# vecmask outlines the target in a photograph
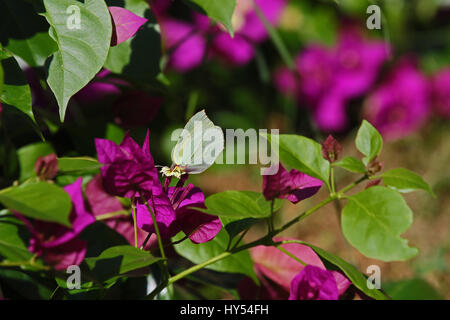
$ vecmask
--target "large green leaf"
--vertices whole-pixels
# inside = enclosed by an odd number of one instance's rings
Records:
[[[386,261],[406,260],[414,256],[418,253],[417,249],[408,246],[408,241],[399,236],[408,229],[412,223],[413,218],[413,214],[401,195],[396,191],[389,188],[378,186],[374,186],[355,195],[348,198],[349,201],[342,211],[342,219],[341,221],[343,233],[349,242],[363,254],[368,257]]]
[[[279,135],[278,147],[279,147],[278,153],[281,162],[291,167],[309,175],[319,179],[329,185],[329,177],[330,165],[328,161],[323,158],[320,144],[308,138],[297,135]],[[269,139],[275,139],[269,135],[268,135]]]
[[[419,278],[414,278],[412,279],[403,280],[396,282],[384,284],[383,283],[383,287],[393,300],[439,300],[443,299],[441,295],[430,284],[424,280]]]
[[[121,76],[131,80],[144,82],[154,80],[160,71],[161,45],[161,39],[159,29],[155,19],[151,13],[147,2],[138,0],[126,0],[124,7],[128,10],[139,16],[147,18],[149,21],[142,26],[135,36],[116,46],[110,47],[107,59],[105,63],[104,67],[114,73],[120,74]]]
[[[206,210],[201,210],[210,214],[234,219],[255,218],[265,218],[271,216],[271,203],[265,200],[264,196],[261,193],[249,191],[240,191],[231,190],[223,192],[217,193],[210,196],[205,200]],[[274,209],[279,209],[281,201],[276,201],[276,208],[274,205]]]
[[[362,124],[359,129],[357,135],[355,142],[357,148],[360,152],[366,156],[363,160],[364,164],[366,165],[376,157],[381,151],[383,145],[383,141],[382,137],[378,131],[367,121],[363,120]]]
[[[72,157],[74,158],[67,157],[58,158],[58,170],[65,173],[76,172],[84,172],[97,171],[101,166],[97,160],[93,158],[85,157]]]
[[[322,258],[342,270],[347,277],[352,283],[356,287],[363,292],[368,296],[378,300],[386,300],[387,298],[382,292],[376,289],[369,289],[367,285],[367,280],[365,276],[352,265],[338,257],[320,248],[307,243],[303,243],[310,247]]]
[[[212,241],[200,244],[195,244],[190,241],[184,241],[176,245],[175,244],[175,249],[178,254],[196,264],[202,263],[225,252],[228,244],[228,237],[225,230],[222,229]],[[256,275],[253,268],[253,263],[249,254],[248,251],[241,251],[241,252],[234,254],[207,266],[206,268],[209,269],[221,272],[236,273],[244,274],[249,276],[257,282],[258,282]],[[185,236],[181,233],[172,240],[177,241]]]
[[[366,169],[364,163],[360,160],[350,156],[346,157],[332,165],[340,167],[348,171],[358,173],[365,173]]]
[[[219,1],[215,0],[188,0],[188,2],[191,2],[197,5],[211,18],[217,22],[222,23],[227,29],[232,36],[233,34],[232,18],[236,4],[236,0],[223,0]]]
[[[70,227],[69,217],[72,206],[70,196],[62,188],[50,183],[42,182],[25,184],[17,187],[11,187],[0,191],[0,202],[6,207],[12,210],[14,210],[28,217],[51,222],[55,222]]]
[[[21,58],[32,67],[43,66],[47,58],[57,49],[56,44],[50,37],[48,33],[48,25],[44,17],[40,16],[33,6],[33,3],[23,0],[4,0],[0,2],[0,40],[8,50]]]
[[[49,143],[45,143],[41,142],[42,143],[36,143],[24,146],[17,151],[17,154],[20,166],[20,182],[32,177],[36,176],[36,173],[34,169],[36,160],[41,156],[45,156],[54,152],[53,148]]]
[[[32,102],[31,91],[27,81],[20,67],[14,57],[7,57],[3,56],[4,59],[1,62],[4,74],[4,82],[2,91],[0,93],[0,102],[13,106],[28,116],[33,121],[35,121],[32,109]]]
[[[382,178],[384,183],[389,186],[394,188],[400,192],[405,193],[420,189],[424,190],[428,192],[432,195],[434,195],[433,191],[427,183],[417,174],[413,172],[403,168],[396,168],[383,173]]]
[[[104,64],[106,60],[112,35],[112,27],[111,18],[107,6],[103,0],[87,0],[83,3],[75,0],[44,0],[46,11],[45,16],[50,26],[49,34],[56,41],[58,48],[54,55],[49,68],[48,83],[58,102],[61,120],[64,120],[66,109],[70,98],[92,80]],[[67,9],[71,6],[77,6],[80,10],[81,21],[79,29],[74,28],[70,29],[67,25],[70,14],[67,14]]]
[[[117,246],[109,248],[102,252],[98,257],[92,258],[86,258],[85,260],[91,270],[96,274],[101,276],[102,280],[106,280],[110,278],[128,273],[135,270],[147,267],[157,262],[162,260],[162,258],[152,256],[149,252],[135,248],[129,245],[125,245],[121,246]]]
[[[0,219],[0,256],[2,256],[6,259],[10,261],[25,261],[29,260],[32,256],[20,234],[25,232],[24,226],[18,221],[14,219],[4,217]]]

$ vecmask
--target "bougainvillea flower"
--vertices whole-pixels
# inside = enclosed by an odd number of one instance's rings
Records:
[[[75,238],[70,241],[59,246],[45,249],[43,256],[44,261],[49,265],[50,265],[56,270],[67,270],[68,267],[72,265],[80,265],[82,261],[83,261],[87,251],[87,241],[85,241]],[[30,251],[32,251],[34,249],[30,248]]]
[[[274,84],[277,89],[282,93],[289,96],[293,97],[297,97],[300,91],[299,80],[296,74],[286,67],[281,67],[276,70],[274,74]]]
[[[337,284],[332,272],[312,265],[308,265],[292,280],[289,300],[338,300],[338,291]]]
[[[432,77],[432,93],[433,105],[434,109],[438,115],[448,118],[450,118],[450,68],[447,68],[440,71]]]
[[[322,156],[327,160],[330,162],[334,162],[338,160],[339,159],[342,152],[342,147],[336,139],[331,135],[329,135],[326,140],[322,143]]]
[[[148,123],[152,121],[157,114],[162,103],[162,97],[151,96],[144,91],[132,90],[121,95],[113,104],[112,109],[115,118],[115,122],[120,125],[128,128],[147,125]]]
[[[247,281],[248,288],[244,287],[239,289],[240,294],[248,298],[287,299],[293,279],[305,268],[305,266],[276,248],[271,246],[257,246],[250,250],[251,256],[254,263],[255,271],[261,281],[261,288],[257,288],[256,285],[251,285],[250,281]],[[308,246],[296,243],[282,244],[281,246],[297,257],[306,264],[311,265],[326,271],[325,266],[317,254]],[[343,295],[351,284],[347,278],[338,271],[331,271],[338,289],[338,296]],[[274,238],[274,241],[293,240],[288,238]],[[255,296],[255,292],[259,292],[261,296]],[[253,289],[247,290],[249,288]]]
[[[191,23],[173,19],[167,15],[167,7],[157,6],[156,14],[160,23],[163,40],[170,53],[169,66],[179,71],[187,71],[200,65],[206,57],[216,55],[234,65],[245,65],[254,57],[254,46],[267,39],[267,31],[254,10],[252,1],[244,0],[239,0],[234,11],[232,21],[234,32],[234,38],[221,26],[211,25],[208,17],[195,13]],[[255,0],[256,4],[260,7],[269,22],[273,25],[278,24],[285,5],[285,0]],[[211,39],[209,49],[207,45],[207,38]]]
[[[389,47],[384,41],[364,39],[360,30],[350,26],[343,28],[340,33],[338,44],[333,53],[334,65],[333,73],[334,75],[333,86],[330,90],[337,92],[342,98],[351,98],[359,96],[366,92],[370,89],[377,77],[381,66],[389,58]]]
[[[53,265],[55,269],[64,269],[65,265],[79,264],[83,260],[86,249],[86,245],[85,241],[79,240],[77,237],[87,226],[96,221],[92,213],[88,212],[85,206],[82,191],[82,178],[78,178],[76,182],[64,188],[71,198],[72,202],[72,210],[69,217],[69,220],[72,226],[71,228],[66,227],[59,224],[36,220],[32,223],[28,220],[19,214],[19,218],[23,221],[31,233],[30,245],[29,250],[37,255],[42,256],[47,263]]]
[[[86,186],[85,193],[92,212],[95,217],[116,212],[125,211],[121,203],[116,197],[112,196],[104,191],[101,175],[96,175]],[[127,216],[117,216],[102,220],[106,225],[120,234],[133,246],[135,241],[134,232],[134,227],[131,215]],[[138,245],[142,245],[148,233],[140,229],[137,229]],[[146,247],[149,248],[155,243],[151,238]]]
[[[221,229],[222,226],[220,218],[197,211],[195,208],[205,208],[204,201],[205,199],[202,191],[190,184],[185,187],[169,187],[168,194],[172,205],[171,209],[175,211],[176,215],[172,215],[173,211],[162,208],[159,212],[160,218],[156,217],[157,222],[162,234],[166,237],[171,237],[182,231],[187,235],[192,242],[197,243],[203,243],[209,241],[215,237]],[[138,226],[148,232],[154,232],[153,222],[146,206],[137,204],[137,216]]]
[[[265,198],[269,201],[275,198],[281,198],[286,199],[295,204],[302,200],[303,200],[312,196],[318,192],[322,185],[322,181],[307,175],[294,169],[287,171],[280,163],[278,172],[274,175],[263,175],[263,193]]]
[[[46,156],[40,157],[36,160],[35,165],[35,171],[38,177],[42,180],[49,180],[53,179],[56,175],[58,171],[58,162],[56,154],[53,153]]]
[[[423,124],[427,117],[429,112],[429,86],[426,78],[417,68],[413,62],[409,60],[405,60],[400,62],[396,68],[384,83],[371,94],[366,101],[364,113],[366,119],[374,125],[386,139],[395,139],[403,137],[417,130]]]
[[[107,193],[117,196],[140,199],[142,196],[148,199],[152,193],[158,194],[162,188],[154,162],[149,150],[149,134],[148,132],[142,149],[127,133],[119,146],[110,140],[102,139],[96,139],[95,142],[97,150],[99,162],[103,164],[101,170],[104,188]]]
[[[343,130],[348,126],[347,109],[348,100],[358,97],[367,92],[375,82],[382,64],[386,61],[389,55],[389,48],[386,43],[376,40],[365,39],[358,30],[352,27],[346,27],[341,30],[337,45],[333,49],[314,44],[309,46],[298,55],[295,61],[296,68],[289,77],[289,71],[283,68],[275,74],[275,85],[280,92],[295,97],[300,101],[306,101],[312,111],[315,122],[322,131],[335,132]]]
[[[113,6],[108,8],[112,18],[113,26],[113,30],[111,42],[111,46],[115,46],[125,41],[134,36],[141,26],[147,22],[148,20],[137,15],[125,9],[120,7],[115,7]]]

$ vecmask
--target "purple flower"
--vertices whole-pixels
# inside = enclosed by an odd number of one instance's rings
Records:
[[[193,14],[193,22],[186,22],[170,18],[167,13],[167,7],[157,5],[156,14],[160,23],[163,40],[170,53],[169,65],[176,70],[184,72],[199,66],[205,59],[213,54],[234,65],[245,65],[254,57],[254,46],[267,38],[267,32],[254,10],[252,1],[239,0],[233,15],[232,23],[235,34],[233,39],[222,26],[211,26],[209,18],[197,13]],[[276,25],[279,21],[285,5],[285,0],[255,0],[271,24]],[[211,47],[207,49],[207,38],[211,38]]]
[[[93,104],[104,99],[108,97],[112,97],[117,96],[121,93],[120,86],[123,85],[128,85],[128,83],[118,79],[112,78],[108,78],[111,72],[105,69],[97,74],[93,81],[92,81],[77,93],[74,97],[79,103],[86,104]]]
[[[450,118],[450,68],[447,68],[440,71],[432,77],[432,91],[433,105],[435,110],[438,115],[448,118]]]
[[[82,192],[82,178],[78,178],[76,182],[65,187],[65,191],[69,194],[72,200],[73,207],[69,217],[72,227],[70,228],[54,223],[38,220],[36,220],[32,223],[19,214],[19,218],[23,221],[32,234],[30,241],[30,245],[29,250],[37,255],[42,256],[47,263],[53,266],[56,270],[64,269],[69,265],[80,264],[84,257],[86,249],[86,245],[85,241],[79,240],[77,237],[87,226],[95,222],[94,216],[86,209]]]
[[[337,282],[332,272],[312,265],[308,265],[292,280],[289,300],[337,300],[339,296]]]
[[[95,142],[97,150],[99,162],[105,165],[101,168],[104,188],[110,194],[117,196],[126,197],[132,199],[139,199],[143,196],[148,200],[152,194],[156,195],[162,192],[162,188],[154,162],[149,150],[149,133],[147,130],[147,135],[142,149],[127,133],[119,146],[110,140],[102,139],[96,139]]]
[[[311,45],[298,55],[296,59],[296,69],[289,78],[286,70],[280,71],[275,74],[275,85],[282,93],[291,95],[302,101],[306,101],[312,111],[315,122],[321,130],[335,132],[343,130],[348,126],[347,109],[348,100],[361,96],[372,86],[376,79],[380,68],[387,59],[389,54],[389,49],[385,43],[377,40],[370,40],[363,38],[357,29],[350,27],[344,27],[341,32],[338,43],[333,49],[318,45]],[[292,92],[297,89],[297,93]]]
[[[85,193],[92,212],[95,217],[116,212],[123,211],[124,209],[120,201],[115,197],[105,192],[103,188],[103,184],[101,175],[96,175],[86,186]],[[134,229],[132,217],[130,216],[124,216],[112,217],[103,221],[108,226],[120,234],[132,245],[134,245]],[[143,243],[147,235],[147,233],[139,228],[137,233],[139,246]],[[148,249],[157,243],[151,239],[145,249]]]
[[[145,24],[148,20],[137,15],[125,9],[120,7],[108,7],[110,14],[112,18],[113,26],[113,32],[111,42],[111,46],[115,46],[127,40],[133,36],[143,24]]]
[[[295,204],[302,200],[303,200],[312,196],[318,192],[322,185],[322,181],[307,175],[294,169],[287,171],[280,163],[278,172],[274,175],[264,175],[263,180],[263,193],[265,198],[269,201],[275,198],[284,198]]]
[[[250,250],[251,256],[254,263],[255,271],[261,283],[261,287],[257,287],[252,280],[243,282],[239,287],[239,292],[241,296],[247,299],[288,299],[291,284],[294,279],[300,272],[304,270],[305,266],[276,248],[272,246],[257,246]],[[282,244],[282,247],[297,257],[308,265],[317,267],[323,270],[327,270],[320,258],[309,246],[297,243]],[[338,290],[338,295],[341,296],[346,292],[351,283],[347,278],[338,271],[332,271]],[[296,240],[289,238],[277,238],[272,239],[275,241]]]
[[[168,188],[168,196],[171,202],[171,208],[161,208],[156,219],[161,232],[166,238],[171,237],[182,231],[187,235],[192,242],[197,243],[203,243],[209,241],[215,237],[220,230],[222,226],[220,218],[197,211],[195,208],[205,208],[204,201],[204,195],[202,191],[190,184],[185,187],[172,187]],[[148,232],[154,232],[154,228],[151,216],[146,206],[138,203],[137,210],[137,216],[138,226],[142,229]],[[175,216],[171,213],[175,210]]]
[[[429,88],[427,80],[425,77],[410,60],[405,60],[400,62],[388,78],[386,82],[376,89],[368,98],[366,102],[364,115],[382,134],[387,139],[395,139],[403,137],[417,130],[423,124],[427,117],[429,112]]]
[[[36,160],[35,165],[35,171],[40,180],[50,180],[54,178],[57,174],[58,170],[58,162],[56,154],[53,153],[46,156],[40,157]]]

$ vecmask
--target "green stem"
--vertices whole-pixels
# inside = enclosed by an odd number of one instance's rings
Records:
[[[158,225],[156,219],[155,215],[153,211],[150,207],[147,201],[143,198],[143,201],[145,201],[145,204],[147,208],[151,215],[154,227],[155,227],[155,234],[156,232],[159,247],[161,256],[164,260],[166,260],[166,256],[164,250],[164,248]],[[164,263],[166,266],[166,261]]]
[[[168,279],[168,285],[172,284],[177,281],[185,277],[190,274],[199,270],[207,266],[223,259],[233,254],[232,252],[227,251],[204,262],[200,264],[194,266]]]
[[[133,203],[132,206],[132,211],[134,227],[134,234],[135,244],[135,248],[138,248],[137,228],[137,224],[136,207]]]
[[[284,253],[293,259],[305,266],[308,264],[306,263],[290,252],[284,248],[280,246],[276,246],[276,248]]]
[[[129,211],[123,210],[119,210],[121,211],[117,211],[105,214],[99,215],[95,217],[97,221],[101,221],[106,220],[112,218],[114,218],[124,216],[129,216]]]
[[[280,36],[276,30],[271,24],[268,20],[264,13],[256,2],[254,1],[253,6],[254,4],[254,9],[256,14],[261,21],[268,33],[273,43],[280,55],[284,62],[288,67],[290,69],[294,71],[295,65],[291,56],[288,50]]]

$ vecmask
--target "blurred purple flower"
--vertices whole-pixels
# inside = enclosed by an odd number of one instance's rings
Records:
[[[287,171],[280,163],[278,172],[274,175],[263,175],[263,193],[265,198],[269,201],[276,198],[281,198],[286,199],[295,204],[302,200],[303,200],[312,196],[318,192],[322,185],[322,181],[319,180],[294,169]]]
[[[337,282],[332,272],[312,265],[308,265],[291,281],[291,288],[289,300],[337,300],[339,296]]]
[[[23,221],[32,234],[30,241],[30,245],[29,250],[39,256],[43,256],[44,260],[58,270],[66,269],[70,265],[79,265],[84,258],[86,250],[86,242],[78,239],[77,237],[86,227],[95,222],[95,217],[86,209],[82,192],[82,178],[78,178],[76,182],[65,187],[65,191],[69,194],[72,200],[73,207],[69,217],[69,220],[72,226],[71,228],[66,227],[59,224],[38,220],[36,220],[32,223],[28,220],[19,214],[19,218]]]
[[[403,137],[417,130],[423,124],[427,117],[429,112],[429,86],[426,78],[417,68],[413,62],[409,60],[402,60],[392,72],[386,81],[371,94],[368,98],[365,105],[365,116],[382,134],[387,139],[395,139]]]
[[[352,27],[344,27],[341,31],[337,45],[331,49],[318,45],[311,45],[299,54],[296,59],[296,69],[289,78],[287,69],[282,69],[275,74],[275,85],[282,93],[291,95],[300,100],[305,100],[312,109],[314,119],[317,125],[321,130],[335,132],[345,129],[348,125],[348,121],[346,111],[348,100],[362,95],[371,87],[376,80],[380,68],[387,59],[389,54],[389,47],[383,41],[365,39],[358,30]],[[295,73],[299,74],[297,79]],[[297,90],[296,95],[293,90]]]
[[[254,57],[254,46],[263,41],[267,38],[267,31],[253,9],[253,2],[248,0],[238,0],[236,8],[233,15],[232,22],[235,34],[233,39],[222,26],[211,26],[209,20],[205,15],[193,13],[193,22],[186,22],[174,19],[168,16],[166,7],[157,4],[156,14],[160,23],[162,36],[166,46],[170,52],[169,66],[178,71],[184,72],[199,66],[205,58],[213,54],[234,65],[245,65]],[[284,0],[255,0],[268,20],[273,25],[278,24],[283,10],[286,4]],[[207,49],[207,38],[211,39],[211,47]]]
[[[433,105],[435,110],[438,115],[448,118],[450,118],[450,68],[445,68],[433,76],[432,81],[432,91]]]
[[[202,191],[190,184],[185,187],[172,187],[168,188],[168,195],[172,205],[170,209],[175,210],[176,216],[174,217],[171,210],[165,214],[156,219],[161,230],[165,237],[171,237],[182,231],[186,234],[193,243],[203,243],[209,241],[215,237],[220,230],[222,226],[220,218],[197,211],[195,208],[205,208],[204,201],[204,195]],[[148,232],[154,232],[153,222],[146,206],[137,204],[137,219],[139,227]]]

